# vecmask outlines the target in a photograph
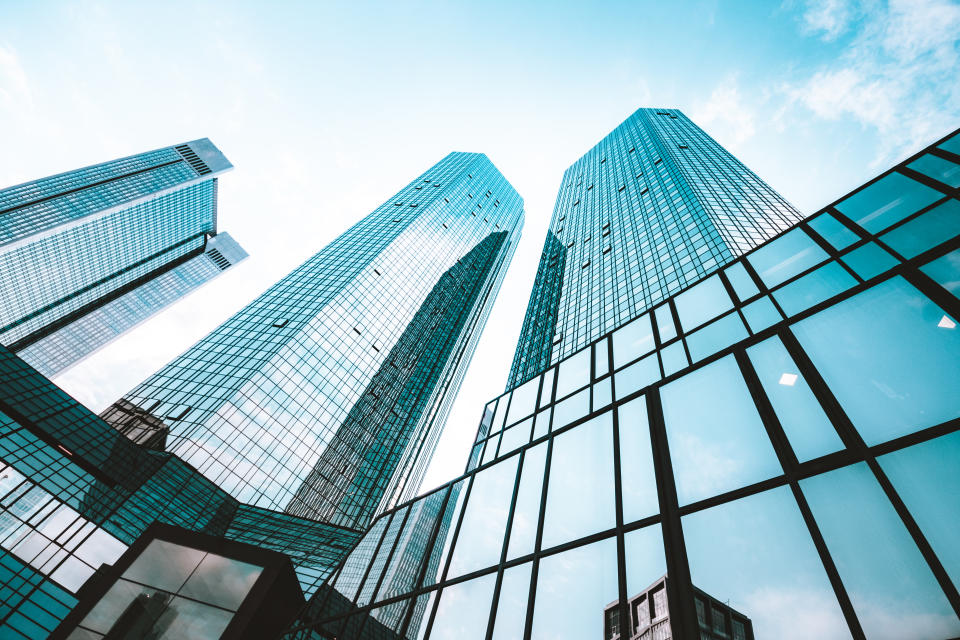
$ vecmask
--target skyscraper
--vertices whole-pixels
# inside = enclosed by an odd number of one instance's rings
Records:
[[[960,131],[956,131],[815,213],[678,289],[486,405],[465,473],[444,486],[382,514],[304,609],[287,638],[403,638],[409,640],[508,638],[564,640],[606,636],[665,638],[952,638],[960,636],[960,560],[957,550],[960,437],[960,195]],[[431,531],[415,569],[408,552],[411,534]],[[549,237],[544,253],[548,263],[557,244]],[[555,304],[542,286],[533,298]],[[433,523],[411,515],[433,513]]]
[[[124,406],[133,406],[167,424],[166,450],[179,456],[241,502],[350,527],[364,527],[380,507],[414,495],[450,405],[517,242],[523,219],[521,198],[484,155],[452,152],[198,343],[123,397]]]
[[[247,254],[229,237],[213,241],[217,230],[217,177],[233,167],[209,139],[201,139],[64,173],[0,190],[0,342],[23,356],[46,375],[53,375],[72,365]]]
[[[723,265],[803,218],[790,204],[677,109],[639,109],[565,171],[507,385],[511,388]]]

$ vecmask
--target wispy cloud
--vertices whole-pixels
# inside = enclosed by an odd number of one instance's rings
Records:
[[[847,30],[856,13],[853,4],[845,0],[811,0],[806,3],[802,16],[802,28],[807,33],[820,36],[825,40],[835,40]]]
[[[743,100],[738,84],[738,79],[735,75],[729,77],[715,87],[707,101],[691,108],[691,116],[695,122],[711,131],[723,145],[734,151],[743,143],[754,135],[756,116],[753,108]]]

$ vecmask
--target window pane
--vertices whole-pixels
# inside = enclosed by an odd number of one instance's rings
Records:
[[[900,638],[906,629],[913,638],[946,638],[960,635],[960,623],[912,539],[865,463],[860,463],[800,481],[800,486],[807,499],[861,623],[868,638]]]
[[[532,417],[516,425],[505,430],[502,435],[499,453],[498,455],[502,457],[510,453],[525,444],[529,441],[533,419]]]
[[[960,202],[951,199],[901,226],[883,235],[881,239],[906,258],[912,258],[956,236],[960,231]]]
[[[759,293],[759,289],[747,272],[742,262],[738,262],[728,267],[725,273],[739,300],[743,301]]]
[[[348,556],[334,584],[334,589],[341,594],[348,600],[352,602],[355,596],[369,564],[377,548],[384,530],[390,518],[389,516],[378,519]]]
[[[602,340],[594,345],[595,357],[595,375],[597,378],[601,377],[607,373],[609,368],[607,340]]]
[[[676,337],[677,333],[668,303],[656,308],[654,312],[657,324],[659,335],[661,342],[668,341]]]
[[[438,591],[432,591],[427,594],[423,594],[417,598],[413,613],[405,637],[409,640],[423,640],[431,611]]]
[[[906,166],[910,168],[951,187],[956,188],[960,187],[960,165],[954,163],[947,160],[931,154],[925,154],[915,161]]]
[[[878,245],[871,242],[858,248],[843,256],[843,261],[858,275],[864,280],[868,280],[888,270],[897,265],[899,261]]]
[[[873,445],[960,416],[960,395],[956,391],[956,381],[960,379],[960,330],[948,327],[956,324],[940,308],[902,278],[898,276],[797,323],[793,329],[799,341],[867,443]]]
[[[610,538],[541,559],[538,574],[531,640],[579,640],[596,638],[599,634],[602,613],[608,604],[619,597],[616,540]]]
[[[552,399],[554,375],[555,368],[551,368],[543,374],[543,383],[540,398],[540,407],[544,406],[550,403]]]
[[[955,296],[960,297],[960,248],[936,259],[921,267],[922,271]]]
[[[622,398],[657,381],[661,378],[659,365],[656,352],[614,374],[617,399]]]
[[[202,551],[161,540],[152,540],[147,547],[133,562],[123,574],[124,578],[173,592],[178,591],[206,554]]]
[[[624,538],[625,548],[625,563],[627,579],[627,597],[632,600],[636,594],[641,593],[658,580],[666,573],[666,569],[661,528],[659,524],[654,524],[638,530],[626,533]]]
[[[618,368],[623,365],[650,351],[654,348],[654,342],[651,322],[648,313],[621,328],[612,335],[614,355],[614,367]]]
[[[761,280],[769,287],[773,287],[827,259],[828,255],[805,233],[801,229],[797,228],[770,242],[749,255],[748,260],[757,272]]]
[[[857,241],[859,236],[828,213],[824,213],[809,221],[810,227],[834,247],[839,250],[843,249]]]
[[[551,458],[542,547],[546,548],[615,526],[612,429],[611,413],[607,412],[579,426],[554,438]]]
[[[463,506],[467,479],[458,482],[451,487],[448,499],[429,561],[423,584],[424,587],[429,587],[437,582],[446,562],[449,549],[452,543],[454,530]]]
[[[727,356],[665,385],[661,391],[663,410],[679,501],[683,505],[775,476],[782,473],[767,435],[734,358]]]
[[[509,399],[509,394],[500,397],[492,426],[490,432],[495,433],[499,431],[503,427]]]
[[[857,284],[856,280],[841,266],[834,261],[773,292],[774,297],[788,317],[801,312]]]
[[[556,404],[554,411],[553,430],[556,430],[586,415],[590,412],[590,389],[588,388]]]
[[[513,640],[523,637],[528,603],[531,571],[531,562],[505,569],[498,602],[493,634],[493,640]]]
[[[591,350],[587,348],[568,358],[559,365],[556,397],[561,398],[586,385],[590,382],[590,370]]]
[[[957,533],[960,529],[960,471],[960,431],[880,457],[878,460],[916,521],[955,585],[960,585],[960,547],[957,543]]]
[[[513,394],[508,415],[507,424],[512,424],[519,420],[532,414],[535,408],[539,386],[539,376],[525,383],[513,391]]]
[[[781,487],[682,517],[682,524],[693,584],[712,598],[724,603],[752,621],[756,638],[797,639],[801,638],[836,639],[851,638],[850,632],[804,521],[790,489]]]
[[[755,333],[757,333],[782,320],[782,317],[768,297],[763,297],[743,307],[743,314],[751,330]]]
[[[766,394],[770,401],[797,457],[801,462],[837,451],[844,447],[840,438],[779,338],[775,336],[748,349],[747,352]]]
[[[526,451],[518,491],[517,500],[511,527],[507,558],[512,559],[533,552],[539,518],[547,443],[543,442]]]
[[[485,576],[444,588],[440,595],[436,614],[430,635],[430,640],[482,640],[486,635],[496,576],[496,572]]]
[[[659,507],[656,482],[654,472],[649,427],[645,398],[642,396],[621,406],[618,410],[621,463],[621,479],[623,495],[623,512],[624,522],[628,523],[658,513]]]
[[[504,541],[505,528],[516,476],[518,456],[513,456],[480,472],[476,475],[468,497],[459,533],[448,572],[448,579],[499,563]]]
[[[394,544],[402,526],[407,509],[403,508],[393,513],[387,532],[379,548],[357,599],[358,606],[363,606],[373,601],[374,591],[382,574],[388,557],[393,548]]]
[[[733,308],[733,304],[728,295],[718,275],[714,275],[675,297],[674,302],[682,329],[688,331]]]
[[[552,408],[548,407],[538,413],[535,419],[534,430],[532,438],[534,440],[546,434],[549,430],[549,424],[551,416]]]
[[[698,361],[748,337],[746,329],[735,311],[688,336],[686,340],[690,355],[694,362]]]
[[[682,342],[678,341],[664,348],[660,352],[664,374],[668,376],[676,372],[681,370],[689,365],[684,347]]]
[[[210,604],[233,610],[237,610],[263,571],[262,567],[210,553],[204,558],[191,576],[180,590],[179,594]]]
[[[420,499],[412,505],[409,517],[397,542],[395,551],[385,572],[383,581],[377,595],[377,601],[411,592],[417,586],[416,581],[419,577],[419,570],[429,550],[427,546],[443,505],[444,491],[437,491]]]
[[[894,172],[865,188],[837,205],[836,209],[850,218],[872,233],[876,233],[943,197],[941,193],[917,182],[901,174]]]
[[[597,382],[592,386],[593,398],[593,404],[592,411],[596,411],[610,404],[612,399],[611,392],[610,377]]]

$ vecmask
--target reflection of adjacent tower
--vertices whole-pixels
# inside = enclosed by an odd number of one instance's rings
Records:
[[[667,602],[666,583],[669,578],[665,575],[642,592],[630,598],[628,604],[630,622],[629,635],[623,635],[620,620],[619,600],[610,603],[604,610],[604,640],[672,640],[673,636],[670,623],[670,614]],[[751,620],[728,605],[717,600],[694,586],[694,598],[699,626],[699,640],[754,640]]]
[[[406,468],[398,468],[404,451],[421,449],[429,433],[428,425],[433,416],[427,412],[432,397],[442,385],[438,384],[448,372],[452,352],[463,343],[458,339],[468,327],[478,298],[485,295],[507,232],[497,232],[489,235],[445,273],[433,288],[384,362],[337,431],[327,448],[286,509],[288,513],[349,526],[372,519],[389,481],[398,475],[410,475],[416,456],[403,456]]]

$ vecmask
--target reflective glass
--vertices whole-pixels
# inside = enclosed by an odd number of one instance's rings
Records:
[[[577,640],[597,638],[605,606],[619,598],[616,539],[610,538],[541,559],[538,573],[531,636],[531,640]]]
[[[393,549],[404,523],[408,506],[393,512],[393,513],[385,535],[370,567],[369,572],[364,581],[357,599],[357,604],[361,606],[372,603],[376,589],[383,573],[388,559]]]
[[[607,412],[583,424],[553,438],[542,545],[546,548],[615,526],[612,427],[611,413]]]
[[[836,249],[841,250],[852,244],[858,240],[859,236],[845,225],[828,213],[823,213],[807,222],[810,227]]]
[[[765,296],[745,306],[742,311],[748,325],[753,333],[757,333],[782,320],[781,316],[774,305],[768,297]]]
[[[902,638],[906,629],[913,638],[948,638],[960,635],[960,623],[908,532],[865,463],[857,464],[801,480],[800,484],[866,634],[868,638]]]
[[[562,362],[558,367],[556,397],[561,398],[586,385],[590,382],[591,349],[587,348]]]
[[[955,296],[960,297],[960,248],[938,258],[921,267],[922,271]]]
[[[794,639],[811,638],[838,640],[852,637],[820,559],[792,493],[788,487],[781,487],[690,514],[681,519],[693,585],[714,598],[728,605],[751,620],[756,638]]]
[[[801,229],[797,228],[768,243],[750,254],[747,258],[767,287],[773,287],[827,259],[828,255]]]
[[[938,146],[938,148],[955,154],[956,155],[960,155],[960,133],[949,138]]]
[[[674,302],[682,329],[686,332],[733,308],[733,304],[718,275],[713,275],[675,297]]]
[[[516,425],[505,430],[502,435],[498,456],[505,456],[523,445],[529,442],[533,418],[531,417]]]
[[[481,462],[481,467],[494,460],[496,456],[500,438],[500,432],[488,439]]]
[[[686,337],[686,341],[691,357],[694,362],[698,361],[748,337],[748,334],[738,314],[733,312]]]
[[[556,430],[588,414],[589,410],[591,390],[586,388],[584,390],[571,396],[564,400],[557,403],[554,408],[554,416],[552,429]]]
[[[788,317],[801,312],[857,284],[856,280],[840,265],[835,262],[831,262],[773,292],[773,296]]]
[[[625,364],[650,351],[654,348],[652,325],[648,313],[640,317],[614,332],[612,336],[614,368],[618,368]]]
[[[513,391],[507,422],[507,424],[512,424],[519,420],[532,414],[536,407],[537,396],[539,389],[539,376],[522,385]]]
[[[955,585],[960,585],[960,547],[957,543],[957,533],[960,529],[960,466],[960,431],[880,457],[878,461],[909,510]]]
[[[543,383],[541,391],[539,405],[542,407],[551,402],[552,398],[555,368],[551,368],[543,374]]]
[[[627,523],[659,513],[659,506],[656,482],[654,472],[649,426],[645,397],[642,396],[618,407],[618,420],[620,451],[621,479],[623,499],[623,522]]]
[[[661,376],[657,354],[654,353],[614,374],[617,399],[621,399],[659,380]]]
[[[660,351],[664,375],[668,376],[688,366],[688,362],[685,350],[682,342],[678,341],[664,348]]]
[[[870,242],[843,256],[843,260],[862,280],[868,280],[888,270],[897,265],[899,261],[878,245]]]
[[[594,383],[592,388],[593,396],[593,406],[592,410],[596,411],[610,404],[612,399],[611,392],[610,378],[609,377]]]
[[[954,163],[942,158],[928,153],[922,156],[907,166],[907,167],[954,188],[960,188],[960,165]]]
[[[740,301],[744,301],[759,293],[759,289],[747,272],[742,262],[737,262],[726,269],[725,273],[735,293]]]
[[[366,571],[377,549],[386,526],[390,518],[386,516],[377,520],[351,552],[344,563],[333,585],[335,590],[349,600],[353,601]]]
[[[432,591],[418,597],[414,606],[414,611],[407,629],[405,636],[408,640],[423,640],[425,635],[430,614],[433,609],[433,605],[437,595],[438,591]]]
[[[896,276],[793,325],[793,332],[868,445],[873,445],[957,417],[960,413],[960,394],[956,394],[956,380],[960,380],[960,362],[955,355],[960,349],[960,330],[956,329],[956,321],[901,277]]]
[[[677,336],[677,332],[669,304],[664,304],[654,310],[660,341],[665,342],[670,340]]]
[[[899,227],[888,232],[881,237],[889,246],[906,258],[912,258],[960,234],[960,202],[951,199]]]
[[[747,349],[747,353],[755,369],[762,386],[778,418],[797,457],[801,462],[843,449],[843,443],[778,336],[775,336]]]
[[[532,438],[534,440],[546,434],[549,430],[549,425],[552,411],[552,407],[548,407],[538,413],[535,419],[534,430]]]
[[[727,356],[663,386],[661,392],[663,411],[679,502],[683,505],[782,474],[771,444],[733,356]]]
[[[504,423],[508,406],[509,394],[507,394],[499,398],[499,399],[495,416],[491,428],[491,433],[495,433],[501,430],[504,425]]]
[[[492,640],[513,640],[523,637],[528,604],[531,570],[532,564],[528,562],[521,565],[509,568],[504,571],[498,602]]]
[[[124,578],[173,592],[178,591],[206,554],[202,551],[165,541],[155,539],[150,542],[146,548],[133,562],[123,574]]]
[[[654,524],[644,528],[626,533],[624,537],[626,575],[627,575],[627,596],[630,600],[637,594],[647,589],[666,573],[666,569],[661,528],[660,524]]]
[[[496,577],[496,572],[444,588],[440,595],[436,613],[430,634],[430,640],[482,640],[486,635]]]
[[[944,195],[899,173],[893,172],[836,205],[838,210],[872,233],[877,233],[939,199]]]
[[[209,552],[180,590],[179,594],[231,610],[237,610],[263,571],[263,567],[217,555]]]
[[[466,494],[467,478],[458,482],[451,487],[449,497],[441,520],[441,524],[432,550],[423,582],[423,587],[429,587],[437,582],[446,563],[448,552],[453,541],[453,535]]]
[[[233,617],[232,613],[196,602],[178,597],[174,597],[170,606],[173,613],[170,624],[158,638],[158,640],[180,640],[184,638],[218,638],[225,630]]]
[[[595,377],[599,378],[606,374],[609,369],[607,340],[602,340],[594,345],[595,357]]]
[[[507,559],[512,559],[533,552],[535,543],[542,494],[547,443],[545,442],[526,450],[517,496],[517,500],[510,531]]]
[[[515,455],[477,473],[470,491],[447,575],[449,579],[499,563],[503,546],[506,523],[513,492],[519,456]]]

